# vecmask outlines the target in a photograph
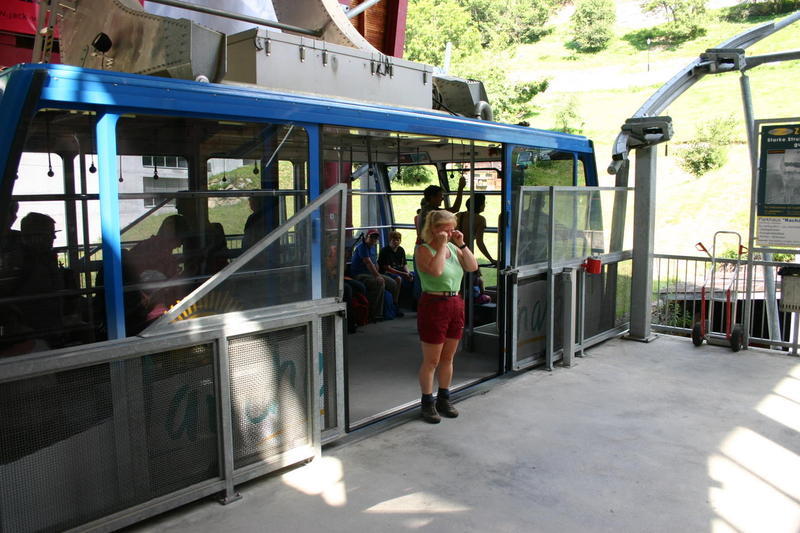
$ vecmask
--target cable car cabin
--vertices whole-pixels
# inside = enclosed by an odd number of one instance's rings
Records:
[[[465,277],[466,332],[453,386],[458,389],[520,366],[511,361],[523,328],[543,326],[544,304],[526,312],[510,299],[538,293],[518,280],[514,269],[556,252],[535,239],[524,240],[523,229],[552,211],[541,195],[525,193],[528,186],[597,187],[593,145],[587,138],[442,114],[234,86],[207,84],[61,66],[21,65],[0,74],[0,144],[2,244],[0,311],[0,366],[0,479],[19,471],[40,480],[42,457],[71,462],[91,441],[92,463],[70,480],[104,487],[77,517],[56,508],[30,524],[7,509],[0,497],[2,527],[20,531],[47,526],[70,527],[191,486],[201,493],[232,489],[232,484],[318,453],[322,441],[418,402],[417,370],[420,360],[412,291],[401,293],[398,318],[364,325],[348,336],[345,315],[353,288],[344,288],[352,249],[370,228],[380,232],[379,247],[388,246],[390,230],[398,231],[412,271],[416,215],[426,187],[439,184],[444,190],[443,208],[457,210],[481,265],[480,276]],[[592,334],[614,328],[620,316],[605,273],[597,298],[603,302]],[[72,498],[63,486],[43,489],[55,501]],[[542,336],[532,341],[531,361],[541,361]],[[575,256],[605,251],[588,243]],[[589,229],[602,231],[603,221],[594,214]],[[573,219],[574,201],[561,218]]]

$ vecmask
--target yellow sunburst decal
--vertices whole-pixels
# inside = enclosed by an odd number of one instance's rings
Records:
[[[240,303],[227,292],[217,292],[215,291],[203,297],[197,302],[186,309],[174,320],[179,321],[218,315],[230,312],[243,310]]]

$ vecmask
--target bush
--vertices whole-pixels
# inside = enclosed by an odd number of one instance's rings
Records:
[[[436,176],[435,172],[429,166],[403,166],[395,176],[396,180],[405,185],[413,186],[427,184],[433,182]]]
[[[763,17],[771,17],[800,9],[800,0],[770,0],[762,2],[752,1],[744,2],[727,8],[724,13],[723,18],[728,21],[737,22],[747,21],[751,19]]]
[[[727,161],[727,146],[734,142],[736,119],[732,116],[710,120],[710,121],[697,127],[695,137],[680,154],[681,159],[680,163],[683,168],[694,176],[699,177],[708,172],[722,167]]]
[[[722,167],[727,160],[727,155],[724,147],[705,142],[698,142],[694,141],[688,144],[690,146],[681,152],[680,166],[693,175],[699,177],[708,172]]]
[[[654,311],[652,322],[662,325],[673,327],[686,328],[691,328],[693,324],[693,316],[692,309],[685,303],[669,302],[660,304]]]
[[[616,6],[612,0],[582,0],[577,6],[570,20],[573,39],[572,44],[578,50],[586,52],[595,52],[605,49],[613,36],[613,26],[616,20]]]
[[[577,108],[577,102],[574,96],[571,96],[562,106],[556,110],[554,130],[570,134],[583,134],[583,128],[585,121],[580,121],[580,115]]]
[[[663,10],[666,16],[674,23],[696,23],[699,17],[705,13],[707,0],[646,0],[642,3],[641,7],[644,12],[653,12]]]
[[[670,48],[676,47],[683,43],[693,40],[706,34],[706,29],[693,22],[670,22],[649,28],[645,28],[625,34],[622,38],[638,50],[646,50],[653,47]]]

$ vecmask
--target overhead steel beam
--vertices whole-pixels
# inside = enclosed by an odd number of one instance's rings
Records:
[[[631,118],[650,117],[658,115],[677,98],[698,81],[707,74],[725,71],[718,69],[718,64],[708,58],[708,51],[682,69],[657,91],[633,114]],[[769,22],[748,30],[727,40],[712,50],[721,50],[744,49],[800,19],[800,10],[776,22]],[[612,151],[612,160],[608,167],[608,173],[615,174],[628,159],[629,145],[629,133],[623,130],[616,138]]]
[[[312,30],[257,17],[251,16],[189,3],[176,0],[147,0],[150,2],[189,10],[222,17],[274,28],[315,37],[319,37],[323,34],[323,29],[317,30]]]
[[[745,58],[745,65],[742,71],[745,71],[760,65],[773,62],[779,62],[800,59],[800,50],[795,50],[791,51],[788,51],[749,57]]]

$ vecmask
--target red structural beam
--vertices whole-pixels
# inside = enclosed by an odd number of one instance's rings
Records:
[[[404,46],[408,0],[383,0],[357,16],[351,21],[356,29],[376,48],[386,55],[402,58]],[[342,4],[354,8],[366,0],[338,0]]]

